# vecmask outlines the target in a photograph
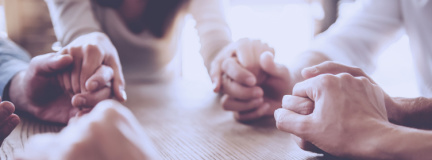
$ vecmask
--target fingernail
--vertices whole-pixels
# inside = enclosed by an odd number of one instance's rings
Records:
[[[254,77],[250,77],[246,79],[246,83],[251,86],[255,85],[256,81]]]
[[[76,102],[78,106],[85,106],[86,104],[86,99],[82,97],[76,97],[75,102]]]
[[[127,95],[125,91],[126,90],[121,90],[121,94],[122,94],[123,101],[126,101],[127,99]]]
[[[282,111],[283,113],[282,109],[277,109],[276,111],[275,109],[274,116],[276,121],[278,121],[281,117]]]
[[[213,82],[212,87],[212,88],[214,92],[218,92],[217,89],[217,85],[219,85],[215,82]]]
[[[282,101],[282,103],[286,101],[287,98],[289,98],[289,95],[284,95]]]
[[[306,70],[306,71],[310,73],[314,74],[318,73],[318,71],[317,67],[309,67],[304,69]]]
[[[94,81],[92,81],[89,85],[89,90],[91,91],[95,91],[93,90],[97,89],[98,85],[98,82]]]
[[[254,97],[261,97],[262,95],[262,91],[260,90],[254,90],[253,93]]]

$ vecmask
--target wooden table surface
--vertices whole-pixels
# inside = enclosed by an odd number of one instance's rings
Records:
[[[131,110],[142,125],[148,135],[153,142],[163,159],[306,159],[310,160],[315,159],[329,159],[321,155],[303,151],[297,147],[292,139],[291,135],[277,130],[275,126],[272,118],[264,119],[254,123],[246,124],[240,123],[235,121],[231,112],[224,111],[220,105],[218,99],[218,95],[212,92],[210,86],[204,85],[197,83],[179,80],[175,81],[154,83],[134,82],[128,82],[127,90],[128,96],[128,101],[124,104]],[[0,159],[12,159],[15,153],[22,152],[26,142],[32,135],[50,132],[57,132],[62,129],[63,125],[45,123],[20,114],[22,121],[5,141],[1,148],[1,152]]]

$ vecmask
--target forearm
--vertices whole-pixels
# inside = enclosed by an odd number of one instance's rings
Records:
[[[394,123],[405,126],[423,129],[432,129],[432,98],[417,97],[419,98],[402,98],[398,97],[396,98],[392,98],[390,103],[386,102],[386,107],[388,111],[389,115],[389,120]]]
[[[48,6],[56,35],[58,40],[60,41],[63,46],[65,46],[78,37],[85,34],[95,32],[100,32],[101,28],[94,15],[93,12],[90,0],[45,0]]]
[[[378,135],[377,138],[378,141],[376,146],[370,155],[374,155],[375,159],[414,159],[418,160],[429,159],[432,157],[432,152],[429,151],[432,149],[432,132],[430,131],[421,130],[392,124],[389,124],[389,128],[388,132],[384,135]]]

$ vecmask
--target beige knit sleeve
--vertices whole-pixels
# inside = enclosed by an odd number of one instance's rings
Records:
[[[48,6],[50,13],[56,36],[63,46],[68,44],[75,39],[81,35],[97,31],[101,31],[99,23],[97,22],[95,18],[92,10],[92,6],[90,0],[45,0]]]
[[[220,50],[227,45],[232,41],[231,32],[226,20],[225,15],[224,4],[224,0],[191,0],[189,10],[192,15],[196,21],[196,27],[197,31],[200,38],[201,48],[200,52],[203,57],[204,63],[208,70],[210,69],[209,67],[212,61]]]

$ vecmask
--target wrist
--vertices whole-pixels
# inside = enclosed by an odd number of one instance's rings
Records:
[[[376,159],[402,159],[400,160],[409,159],[429,159],[432,155],[429,148],[432,148],[432,144],[430,141],[432,138],[432,132],[429,131],[406,127],[393,124],[388,124],[386,130],[387,130],[385,134],[380,135],[378,140],[375,146],[376,146],[371,155],[376,155]]]
[[[394,124],[386,122],[381,122],[379,129],[380,131],[373,135],[370,139],[370,140],[372,144],[368,145],[369,147],[364,154],[369,158],[366,159],[400,159],[399,155],[402,154],[398,151],[400,151],[400,145],[398,139],[401,138],[405,138],[400,136],[402,134],[403,130],[398,126]]]
[[[404,108],[405,104],[400,100],[402,99],[398,98],[389,97],[387,94],[385,98],[385,103],[388,119],[390,122],[396,124],[401,125],[403,124],[404,114],[403,116],[404,111],[402,111]]]
[[[390,99],[392,100],[388,103],[386,99],[386,106],[389,118],[390,121],[396,124],[415,128],[430,129],[432,128],[432,99],[422,97],[412,98],[402,98],[399,97]]]
[[[11,80],[8,95],[9,95],[9,99],[15,106],[17,110],[21,110],[33,113],[32,111],[28,109],[28,99],[26,95],[26,89],[25,91],[26,85],[24,82],[26,71],[19,71]]]

